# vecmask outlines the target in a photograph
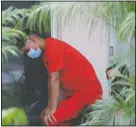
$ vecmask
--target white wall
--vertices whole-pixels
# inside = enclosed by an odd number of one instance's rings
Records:
[[[109,30],[110,36],[110,40],[109,38],[110,45],[114,47],[114,52],[113,54],[115,61],[123,62],[125,65],[126,63],[129,68],[130,73],[134,73],[135,71],[135,38],[132,39],[130,43],[130,44],[126,41],[120,40],[118,39],[117,34],[115,30],[115,28],[114,30],[113,28]]]
[[[78,50],[92,63],[99,79],[103,87],[104,97],[104,98],[108,96],[109,90],[109,86],[108,86],[106,77],[105,72],[106,68],[108,64],[108,56],[109,58],[108,51],[108,37],[107,28],[105,24],[101,21],[94,25],[94,29],[92,29],[91,35],[90,39],[88,34],[90,30],[90,28],[83,22],[84,23],[80,24],[80,18],[79,16],[75,19],[77,19],[74,23],[73,21],[73,25],[69,24],[65,25],[64,22],[63,18],[61,18],[61,22],[58,23],[58,27],[56,27],[56,22],[54,18],[52,21],[52,36],[55,37],[56,37],[66,42],[77,49]],[[84,18],[86,18],[87,14],[84,13]],[[59,36],[58,34],[56,29],[59,29]]]
[[[116,36],[115,47],[115,56],[119,56],[119,60],[120,58],[122,62],[123,60],[125,64],[126,63],[129,68],[130,73],[134,73],[135,71],[135,40],[134,38],[131,42],[131,47],[132,47],[131,49],[128,43],[128,42],[123,41],[119,41]],[[124,58],[125,55],[125,60]]]

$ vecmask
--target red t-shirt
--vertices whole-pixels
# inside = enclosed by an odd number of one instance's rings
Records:
[[[66,96],[70,96],[74,94],[74,93],[92,85],[93,85],[93,83],[98,81],[96,74],[90,62],[78,51],[74,48],[68,44],[60,40],[53,38],[48,38],[47,37],[46,42],[45,50],[43,58],[44,60],[44,64],[46,67],[49,73],[60,71],[61,73],[61,86],[65,97]]]

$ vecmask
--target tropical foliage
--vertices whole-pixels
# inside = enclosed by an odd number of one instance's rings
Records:
[[[10,109],[6,109],[2,110],[2,126],[8,126],[15,125],[16,126],[23,125],[25,125],[23,126],[28,125],[27,117],[23,109],[17,108],[8,108]]]
[[[21,39],[19,38],[25,39],[26,35],[21,31],[22,18],[24,15],[24,13],[21,13],[26,11],[23,9],[19,9],[21,10],[11,7],[7,8],[9,9],[3,11],[2,14],[2,62],[7,62],[7,58],[8,58],[7,56],[9,53],[14,55],[17,56],[18,56],[19,51],[18,50],[16,46],[16,45],[18,42],[19,44],[18,39]]]
[[[101,16],[102,19],[106,19],[110,25],[111,25],[118,31],[118,35],[119,39],[126,40],[130,42],[130,40],[133,36],[134,38],[135,28],[135,2],[131,1],[132,2],[106,2],[102,4],[100,4],[97,6],[95,8],[93,12],[96,16]]]
[[[82,122],[82,125],[135,125],[135,75],[134,70],[130,71],[129,69],[129,76],[123,73],[117,77],[115,78],[119,80],[116,80],[112,81],[111,86],[112,95],[110,97],[108,101],[103,99],[98,101],[93,105],[89,107],[85,110],[85,115]],[[95,8],[93,13],[97,16],[103,19],[115,29],[117,33],[118,37],[118,39],[123,40],[128,43],[130,47],[129,50],[133,51],[133,55],[129,55],[129,57],[134,57],[134,49],[131,45],[133,37],[134,38],[135,38],[134,33],[135,35],[135,3],[133,2],[110,2],[108,3],[100,4]],[[119,65],[114,68],[119,69],[124,63],[126,64],[130,61],[126,57],[124,61],[124,57],[121,61],[117,61],[121,64],[117,64]],[[126,52],[125,58],[126,56],[127,56],[129,52]],[[133,65],[129,65],[129,67],[135,66]]]
[[[91,29],[95,26],[97,22],[93,16],[97,17],[97,19],[103,20],[107,24],[113,27],[116,31],[118,38],[127,42],[130,46],[130,50],[135,49],[131,45],[132,40],[135,34],[135,2],[130,2],[95,2],[91,3],[83,2],[76,3],[78,2],[37,2],[37,4],[33,6],[28,9],[19,9],[11,7],[6,10],[2,11],[2,60],[3,62],[7,61],[7,57],[8,53],[18,56],[19,51],[16,47],[16,43],[21,43],[26,39],[26,35],[23,30],[26,28],[28,28],[32,31],[38,30],[41,34],[45,31],[51,31],[50,24],[51,19],[50,16],[53,12],[55,14],[53,18],[57,19],[61,18],[65,19],[65,24],[73,24],[78,14],[80,17],[80,22],[88,25],[91,34]],[[135,111],[134,113],[135,107],[135,75],[131,75],[133,74],[132,72],[128,78],[123,75],[119,75],[124,79],[120,81],[116,81],[111,84],[113,86],[117,86],[118,83],[123,87],[119,93],[114,93],[116,97],[111,96],[111,98],[109,101],[103,100],[99,101],[87,109],[87,113],[85,113],[85,120],[83,121],[83,125],[134,125],[135,115]],[[81,15],[87,12],[87,18]],[[124,62],[125,61],[119,61]]]
[[[113,83],[111,83],[111,86],[120,84],[119,85],[123,86],[122,91],[121,89],[120,93],[117,93],[116,90],[111,90],[114,91],[114,97],[112,94],[108,100],[102,99],[104,100],[99,100],[94,104],[90,106],[86,109],[84,114],[85,114],[83,118],[82,125],[135,125],[135,76],[131,74],[129,78],[124,78],[128,80],[124,82],[125,81],[117,81]],[[115,88],[118,89],[118,88],[119,87]],[[125,87],[128,86],[130,87]]]
[[[63,17],[65,21],[64,23],[66,24],[68,23],[73,24],[76,19],[77,15],[80,15],[80,21],[82,23],[88,24],[88,27],[90,27],[90,32],[94,24],[95,26],[97,22],[93,17],[93,21],[91,16],[99,17],[97,18],[102,19],[116,28],[118,32],[118,36],[120,39],[124,39],[130,42],[130,41],[134,35],[135,29],[135,6],[134,2],[102,2],[104,3],[98,2],[94,2],[90,3],[84,2],[53,2],[47,1],[49,2],[38,2],[33,6],[28,9],[19,9],[12,7],[10,7],[2,12],[2,48],[5,48],[5,45],[14,45],[17,36],[21,35],[24,39],[25,38],[25,34],[23,33],[23,29],[28,28],[32,31],[37,30],[41,33],[46,31],[50,31],[50,23],[51,19],[50,16],[53,12],[55,14],[53,18],[58,19]],[[7,48],[11,50],[10,51],[6,50],[3,49],[2,53],[4,58],[3,59],[3,60],[7,58],[6,54],[12,50],[12,53],[17,55],[14,50],[12,46]],[[89,14],[85,17],[81,15],[85,13]],[[9,32],[13,34],[14,35],[8,35]],[[114,23],[111,23],[110,20],[114,21]],[[9,40],[5,40],[5,38],[7,39]],[[18,34],[15,33],[18,32]]]

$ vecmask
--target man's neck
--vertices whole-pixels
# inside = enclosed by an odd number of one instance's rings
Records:
[[[46,39],[42,39],[41,42],[42,40],[42,42],[41,48],[44,52],[46,44]]]

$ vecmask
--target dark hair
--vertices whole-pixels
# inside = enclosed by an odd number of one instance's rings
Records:
[[[20,49],[25,46],[25,42],[27,38],[23,38],[21,37],[16,39],[17,41],[16,46]],[[29,29],[25,29],[21,31],[25,34],[26,34],[26,36],[30,34],[30,30]]]
[[[31,32],[30,29],[26,28],[28,29],[24,29],[23,31],[27,36],[31,34],[35,34],[41,37],[42,38],[46,38],[51,37],[51,33],[50,32],[46,32],[41,34],[40,32],[36,31]],[[27,38],[24,38],[26,39],[19,37],[21,38],[17,38],[17,42],[16,46],[20,49],[25,46],[25,43]]]
[[[17,42],[16,44],[17,48],[22,49],[20,48],[24,47],[26,39],[27,38],[23,38],[19,37],[21,38],[16,38]]]

